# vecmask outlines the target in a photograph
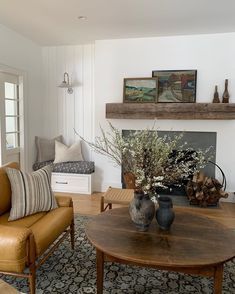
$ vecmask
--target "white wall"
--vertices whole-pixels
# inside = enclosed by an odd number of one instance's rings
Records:
[[[51,138],[61,134],[63,135],[65,143],[71,144],[78,139],[77,135],[74,133],[74,129],[81,135],[85,137],[86,139],[91,140],[93,136],[93,119],[94,115],[93,110],[94,101],[93,88],[94,44],[87,44],[89,45],[77,46],[43,47],[43,80],[45,89],[44,90],[44,121],[43,119],[44,134],[46,137]],[[68,94],[66,89],[57,87],[62,82],[64,72],[68,72],[74,90],[73,94]],[[82,148],[86,159],[91,159],[91,155],[87,148],[83,144]]]
[[[105,103],[112,102],[122,102],[123,78],[128,77],[150,77],[153,70],[184,69],[197,69],[198,73],[197,82],[197,102],[211,102],[213,98],[214,86],[218,85],[220,95],[221,97],[224,87],[224,79],[228,77],[229,81],[230,102],[235,102],[235,63],[233,62],[235,49],[235,33],[228,34],[206,35],[168,37],[133,39],[112,40],[96,41],[95,46],[95,116],[94,120],[95,130],[95,135],[99,134],[99,123],[106,129],[107,123],[105,116]],[[179,120],[158,120],[156,123],[160,130],[210,131],[217,131],[217,162],[223,169],[227,177],[228,185],[227,187],[228,191],[235,191],[235,158],[234,151],[235,137],[234,133],[235,127],[235,120],[221,120],[203,121],[193,120],[189,121]],[[113,167],[106,158],[95,155],[96,168],[99,172],[96,178],[96,186],[97,190],[105,190],[108,185],[116,186],[120,185],[120,169]],[[115,126],[121,129],[140,129],[153,125],[153,121],[141,120],[110,120]]]
[[[100,133],[99,124],[107,129],[107,122],[105,118],[105,102],[122,102],[123,77],[150,77],[152,70],[175,69],[198,69],[197,88],[197,102],[211,102],[213,97],[214,85],[218,84],[220,96],[224,88],[224,79],[229,78],[230,102],[235,102],[235,63],[233,62],[235,49],[235,33],[221,34],[133,39],[105,40],[82,46],[48,47],[42,48],[0,24],[0,63],[24,72],[27,77],[25,93],[26,105],[25,112],[27,119],[26,133],[27,139],[27,168],[31,167],[35,157],[34,136],[39,135],[52,137],[62,133],[67,144],[72,144],[77,138],[73,131],[73,127],[82,135],[89,140]],[[204,121],[158,120],[157,125],[161,130],[212,131],[217,131],[217,162],[223,169],[227,177],[229,191],[235,191],[235,158],[233,150],[235,121],[223,120]],[[96,154],[91,154],[84,148],[86,159],[95,159],[96,167],[96,190],[105,190],[109,185],[120,186],[120,169],[113,166],[107,159]],[[113,124],[122,129],[141,129],[152,125],[154,121],[140,120],[111,120]],[[63,89],[56,87],[62,80],[64,71],[69,72],[74,88],[74,92],[71,96]]]
[[[225,78],[229,79],[230,102],[235,102],[235,65],[232,61],[235,50],[235,33],[228,34],[204,35],[132,39],[110,40],[96,41],[94,45],[55,47],[47,47],[43,49],[44,104],[44,136],[51,137],[61,134],[64,136],[66,143],[70,144],[77,139],[73,131],[74,126],[78,132],[89,140],[100,134],[99,125],[107,129],[107,121],[105,117],[105,104],[109,102],[122,102],[123,77],[150,77],[152,70],[177,69],[197,69],[198,73],[197,84],[197,102],[211,102],[213,98],[214,86],[218,84],[221,97],[223,91]],[[233,151],[235,121],[223,120],[204,121],[196,120],[186,121],[182,120],[157,120],[157,126],[162,130],[211,131],[217,132],[217,162],[226,173],[229,191],[235,191],[235,169],[235,158]],[[95,190],[104,192],[109,185],[120,186],[120,169],[116,167],[104,157],[86,152],[86,159],[94,160],[96,165]],[[153,125],[153,121],[143,120],[110,120],[113,124],[121,129],[141,129]],[[67,95],[66,90],[56,87],[62,81],[65,70],[69,73],[75,86],[73,95]],[[83,147],[83,151],[87,149]]]
[[[42,97],[41,93],[42,89],[41,76],[41,48],[32,42],[13,31],[1,25],[0,26],[0,69],[1,66],[13,68],[24,73],[26,77],[24,92],[25,106],[24,110],[26,119],[27,119],[25,132],[26,138],[26,144],[25,148],[26,152],[26,160],[25,165],[26,169],[31,169],[32,164],[34,161],[35,155],[34,136],[37,134],[42,135],[42,130],[41,123],[43,114],[42,111]]]

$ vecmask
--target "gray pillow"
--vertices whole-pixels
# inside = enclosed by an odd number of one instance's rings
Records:
[[[48,139],[36,136],[35,139],[36,147],[37,151],[37,155],[36,162],[42,162],[55,159],[55,141],[63,142],[62,141],[63,138],[62,135],[59,136],[52,139]]]

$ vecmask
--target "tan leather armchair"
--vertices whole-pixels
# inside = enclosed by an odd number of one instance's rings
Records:
[[[56,198],[59,208],[46,212],[42,212],[31,215],[15,221],[8,221],[9,213],[11,206],[11,187],[5,169],[6,166],[19,169],[18,163],[10,163],[0,168],[0,273],[10,275],[28,278],[29,282],[30,293],[35,294],[35,288],[36,270],[53,252],[64,239],[70,234],[71,238],[71,245],[74,250],[74,223],[73,206],[71,197],[62,196]],[[24,271],[27,266],[29,269],[29,273],[25,273]]]

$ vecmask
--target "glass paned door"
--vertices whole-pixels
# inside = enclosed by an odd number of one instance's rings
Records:
[[[19,87],[18,76],[2,73],[0,73],[0,105],[1,137],[1,164],[5,163],[9,161],[15,161],[20,162],[20,132],[21,128],[20,123],[20,117],[21,119],[20,110]]]

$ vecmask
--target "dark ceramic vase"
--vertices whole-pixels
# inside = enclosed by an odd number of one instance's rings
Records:
[[[136,193],[135,191],[133,200],[130,202],[129,209],[129,213],[132,220],[136,226],[140,231],[146,231],[151,223],[154,217],[155,211],[155,207],[154,203],[150,200],[149,196],[143,193]]]
[[[156,211],[156,219],[160,228],[163,230],[169,230],[172,223],[173,223],[175,216],[175,214],[172,208],[173,208],[172,199],[166,196],[161,196],[158,198],[158,202],[159,206],[157,210]]]

